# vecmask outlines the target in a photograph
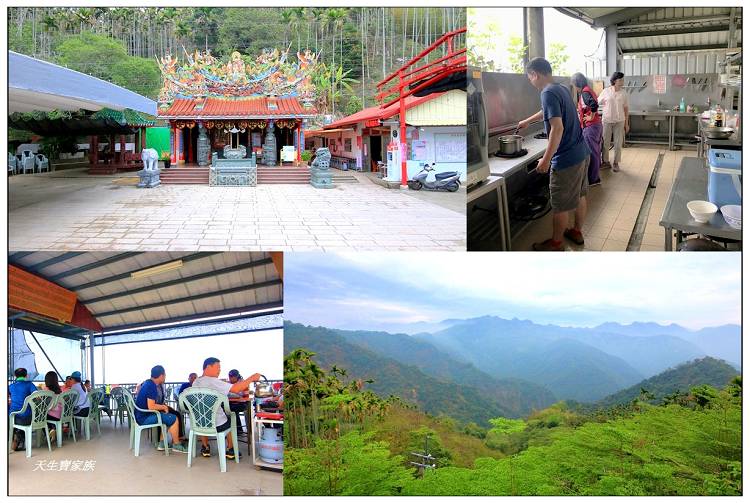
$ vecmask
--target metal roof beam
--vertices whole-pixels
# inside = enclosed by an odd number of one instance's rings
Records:
[[[258,289],[282,284],[281,279],[276,279],[250,285],[244,285],[237,287],[179,298],[144,305],[140,305],[94,314],[98,318],[138,311],[144,311],[150,309],[199,300],[214,297]],[[154,324],[158,321],[154,319]]]
[[[91,304],[113,299],[146,292],[177,285],[191,282],[206,278],[213,277],[223,274],[231,273],[266,265],[273,263],[271,257],[236,265],[187,277],[154,284],[135,289],[97,297],[88,300],[78,299],[85,304]]]
[[[677,52],[686,52],[702,50],[728,49],[726,44],[706,44],[708,45],[692,46],[678,46],[670,47],[648,48],[621,49],[623,54],[654,53]],[[743,44],[738,44],[739,48]]]
[[[670,26],[690,24],[720,22],[726,23],[730,21],[730,16],[726,15],[721,15],[719,16],[701,16],[661,19],[643,22],[625,23],[619,25],[618,28],[625,29],[646,28],[660,26]]]
[[[56,256],[44,261],[28,266],[23,267],[29,272],[36,273],[41,270],[45,268],[50,266],[78,256],[83,254],[86,252],[67,252]]]
[[[12,253],[9,257],[9,262],[14,262],[21,259],[22,258],[32,254],[36,252],[14,252],[16,253]]]
[[[203,313],[165,320],[153,321],[109,327],[107,327],[103,333],[105,335],[119,335],[149,331],[156,331],[199,324],[216,323],[222,321],[228,321],[240,318],[255,317],[275,314],[275,312],[252,313],[252,311],[275,309],[279,312],[283,312],[283,302],[277,301],[268,303],[254,305],[241,308],[237,308],[209,313]],[[225,318],[212,320],[205,318],[219,317],[225,316]],[[168,326],[158,326],[158,325],[168,323],[173,324]]]
[[[143,267],[138,267],[140,268],[131,271],[106,278],[104,278],[79,285],[74,285],[67,287],[70,289],[76,291],[82,290],[129,278],[133,272],[143,269]],[[176,260],[182,260],[183,263],[201,259],[213,255],[219,254],[223,252],[201,252],[165,261],[147,267],[150,268],[157,267],[161,265],[173,262]]]
[[[659,30],[619,31],[618,29],[618,37],[621,39],[659,36],[674,35],[699,33],[718,32],[729,31],[730,25],[727,23],[719,25],[698,26],[678,28],[671,28]]]
[[[106,259],[94,262],[60,273],[48,278],[51,281],[55,281],[66,277],[95,269],[113,263],[130,258],[141,253],[142,252],[128,252],[115,255]]]
[[[592,18],[593,22],[592,26],[595,27],[602,28],[607,26],[624,22],[631,19],[636,18],[654,11],[658,9],[657,7],[645,7],[641,8],[623,8],[618,11],[598,17]]]

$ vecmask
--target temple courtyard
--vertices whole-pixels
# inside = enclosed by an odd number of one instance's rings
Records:
[[[374,183],[363,174],[352,172],[353,182],[337,184],[333,189],[317,189],[309,185],[259,185],[255,187],[212,187],[205,185],[164,185],[151,189],[136,188],[137,176],[129,174],[91,176],[83,168],[42,174],[9,176],[9,249],[14,250],[99,250],[157,251],[326,250],[335,249],[392,251],[399,250],[465,250],[465,190],[449,193],[388,189]]]

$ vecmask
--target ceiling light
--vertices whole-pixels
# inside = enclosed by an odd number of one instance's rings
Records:
[[[135,279],[139,279],[148,277],[166,272],[175,270],[181,268],[183,265],[183,261],[181,260],[174,261],[162,264],[152,267],[139,270],[131,273],[131,278]]]

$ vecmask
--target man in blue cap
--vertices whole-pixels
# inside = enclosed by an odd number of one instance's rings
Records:
[[[22,409],[25,399],[34,392],[37,391],[37,387],[31,382],[27,380],[27,370],[24,368],[19,368],[14,371],[15,378],[15,382],[9,386],[10,403],[9,412],[16,412]],[[24,412],[15,416],[14,419],[15,424],[24,425],[31,425],[31,408],[28,406]],[[24,437],[19,430],[15,429],[13,437],[12,446],[12,450],[24,450]]]
[[[143,382],[141,385],[134,404],[139,408],[158,412],[162,423],[167,426],[168,430],[172,437],[173,444],[170,448],[174,451],[182,453],[187,453],[187,448],[180,442],[179,423],[176,414],[172,413],[167,405],[164,404],[164,397],[162,384],[165,382],[166,376],[164,367],[160,365],[156,365],[151,370],[151,378]],[[157,414],[135,410],[135,419],[139,425],[157,424]],[[167,439],[163,439],[157,445],[157,449],[161,451],[164,450],[167,443]]]
[[[88,404],[88,394],[82,385],[82,377],[80,371],[76,371],[71,374],[72,383],[71,389],[74,389],[78,394],[78,399],[74,409],[74,415],[82,417],[88,416],[89,409]]]
[[[249,390],[246,390],[239,393],[231,393],[229,396],[230,410],[235,413],[238,433],[243,433],[243,426],[241,420],[241,413],[247,410],[247,407],[249,399]],[[235,384],[243,379],[243,378],[237,369],[233,369],[228,372],[229,384]]]

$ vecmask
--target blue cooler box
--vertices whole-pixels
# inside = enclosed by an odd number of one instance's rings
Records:
[[[741,151],[720,149],[709,149],[707,158],[709,171],[708,176],[708,200],[720,207],[726,205],[742,205]]]

